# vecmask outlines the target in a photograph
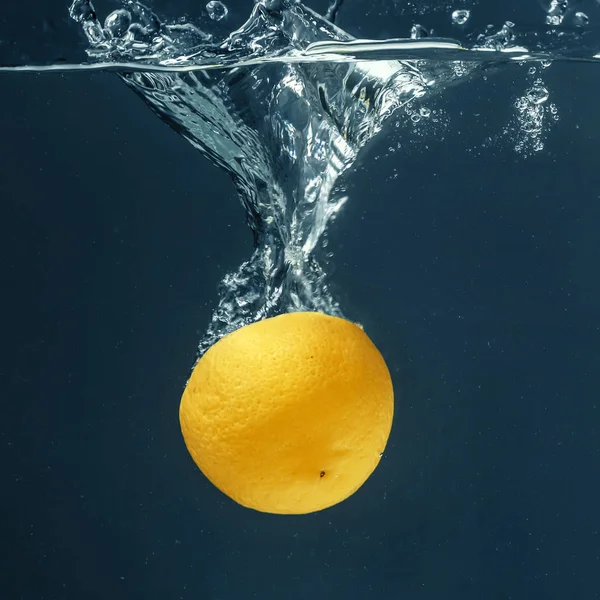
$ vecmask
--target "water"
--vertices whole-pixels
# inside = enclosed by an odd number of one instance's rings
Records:
[[[478,31],[468,29],[473,19],[470,9],[451,10],[448,22],[462,33],[462,40],[438,37],[423,24],[414,24],[407,37],[389,40],[358,40],[330,22],[344,8],[341,1],[332,2],[325,18],[302,4],[284,0],[262,0],[256,3],[246,23],[235,31],[227,30],[228,8],[221,1],[206,4],[207,21],[201,26],[185,19],[163,20],[149,8],[132,0],[102,18],[89,0],[74,0],[69,14],[86,34],[88,61],[75,64],[5,65],[2,70],[47,71],[114,70],[153,110],[210,160],[230,173],[246,211],[254,236],[254,253],[235,271],[224,276],[211,323],[199,349],[200,354],[223,335],[243,325],[282,312],[312,309],[343,316],[343,309],[329,291],[326,278],[327,230],[348,199],[338,182],[342,174],[353,166],[361,149],[383,129],[393,114],[403,114],[414,123],[440,121],[422,102],[426,98],[470,77],[488,77],[495,70],[509,68],[527,69],[527,86],[514,103],[514,120],[503,133],[512,132],[515,150],[525,156],[542,150],[549,125],[560,117],[558,108],[551,100],[542,72],[556,60],[599,60],[600,40],[586,13],[572,11],[566,1],[552,0],[546,11],[546,29],[523,30],[510,21]]]

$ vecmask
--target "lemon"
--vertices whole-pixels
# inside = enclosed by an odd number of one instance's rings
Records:
[[[180,422],[185,443],[195,463],[210,481],[225,494],[243,506],[263,512],[282,514],[304,514],[331,507],[352,495],[368,478],[379,463],[391,430],[394,402],[392,381],[383,357],[367,335],[360,327],[347,320],[314,312],[297,312],[280,315],[245,326],[222,338],[209,349],[196,364],[181,399]]]

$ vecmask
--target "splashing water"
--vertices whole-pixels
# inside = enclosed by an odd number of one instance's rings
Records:
[[[478,33],[468,31],[472,11],[463,8],[450,11],[449,25],[464,32],[464,41],[432,37],[424,26],[414,24],[407,38],[391,40],[358,40],[299,2],[284,0],[258,0],[245,24],[231,33],[225,29],[229,11],[223,2],[207,2],[207,28],[182,19],[165,23],[145,5],[130,0],[101,20],[90,0],[74,0],[69,15],[81,26],[87,39],[89,64],[5,67],[1,70],[114,70],[154,111],[215,164],[229,172],[246,210],[254,236],[254,254],[236,270],[224,278],[209,330],[200,345],[200,354],[223,335],[243,325],[284,311],[315,310],[342,316],[342,310],[329,291],[319,258],[323,249],[323,233],[347,200],[334,189],[339,176],[353,165],[361,148],[379,133],[391,115],[402,109],[411,122],[439,123],[439,115],[422,103],[422,99],[472,75],[519,61],[523,65],[536,61],[599,59],[593,36],[574,44],[572,34],[541,36],[534,32],[520,32],[512,22]],[[548,101],[550,95],[539,73],[515,104],[516,151],[525,154],[542,150],[546,123],[558,119],[558,108]],[[569,14],[565,2],[551,1],[547,13],[548,25],[561,25]],[[343,3],[334,1],[327,15],[333,19]],[[572,16],[582,27],[588,24],[578,13]]]

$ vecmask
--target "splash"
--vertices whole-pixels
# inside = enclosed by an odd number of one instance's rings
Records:
[[[127,13],[111,13],[102,26],[91,3],[78,1],[71,8],[71,16],[82,25],[90,44],[89,56],[97,60],[141,60],[173,66],[202,64],[211,52],[213,64],[220,51],[221,68],[169,71],[136,70],[119,75],[153,110],[213,162],[229,172],[238,191],[255,238],[252,257],[224,278],[208,333],[200,344],[200,354],[225,334],[251,322],[280,313],[307,310],[342,316],[342,309],[330,293],[319,257],[323,249],[323,233],[345,203],[346,197],[333,191],[339,176],[353,165],[359,152],[382,128],[386,119],[403,105],[478,68],[477,64],[466,66],[459,75],[453,63],[416,64],[406,61],[258,61],[259,57],[293,56],[328,43],[327,54],[338,44],[352,41],[348,35],[300,3],[281,3],[276,9],[268,2],[258,2],[246,24],[217,45],[203,32],[175,30],[133,2],[127,2]],[[231,53],[235,53],[236,67],[224,68]]]
[[[226,28],[227,8],[222,2],[208,2],[206,23],[200,25],[180,19],[169,23],[135,0],[128,0],[102,20],[90,0],[74,0],[69,13],[86,34],[88,63],[44,65],[36,70],[114,69],[154,112],[210,160],[231,174],[254,236],[254,254],[234,272],[224,276],[209,330],[199,346],[200,354],[222,336],[246,324],[284,312],[308,310],[343,316],[343,311],[329,290],[323,265],[324,233],[348,200],[336,187],[339,177],[353,165],[361,149],[379,133],[393,114],[401,112],[413,124],[446,121],[422,101],[461,80],[511,64],[580,58],[596,60],[595,39],[576,47],[547,35],[543,45],[537,33],[519,31],[511,21],[478,34],[465,30],[463,40],[432,37],[424,26],[413,25],[411,37],[388,40],[358,40],[301,3],[284,0],[259,0],[244,25],[230,33]],[[541,151],[545,122],[557,118],[555,105],[547,103],[548,93],[540,74],[516,103],[517,152]],[[450,11],[449,25],[468,29],[473,13],[463,6]],[[327,14],[333,19],[343,3],[334,1]],[[550,8],[548,14],[555,17],[558,7]]]

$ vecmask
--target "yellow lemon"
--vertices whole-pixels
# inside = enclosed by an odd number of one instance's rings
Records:
[[[313,312],[299,312],[280,315],[245,326],[224,337],[212,346],[196,364],[182,397],[180,407],[180,424],[187,448],[198,467],[215,486],[241,505],[263,512],[285,514],[304,514],[327,508],[349,497],[364,483],[379,463],[390,433],[393,415],[393,386],[388,369],[379,351],[360,327],[344,319]]]

